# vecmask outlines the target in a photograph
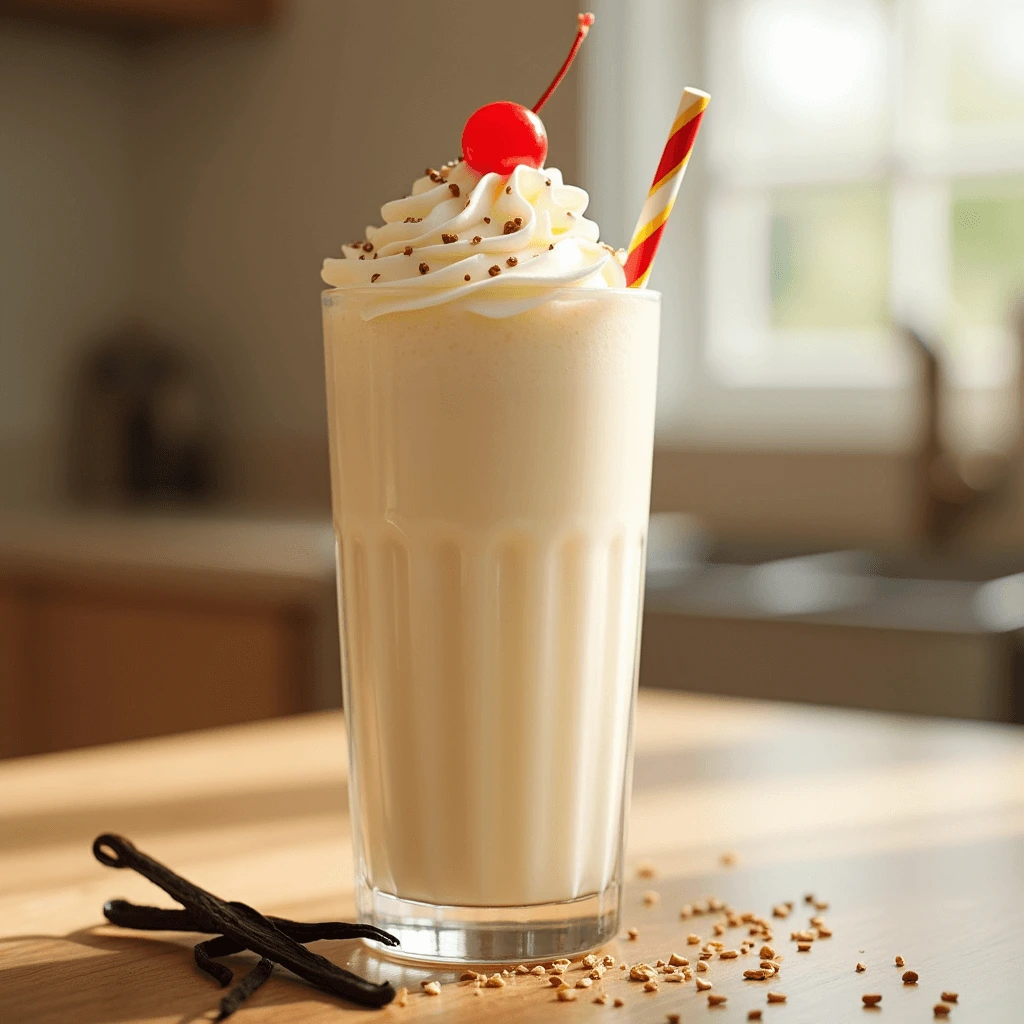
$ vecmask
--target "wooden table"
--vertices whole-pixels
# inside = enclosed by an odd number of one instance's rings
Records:
[[[560,1003],[544,980],[525,976],[480,993],[451,973],[404,968],[355,943],[320,943],[320,952],[369,975],[409,986],[408,1004],[375,1011],[354,1009],[278,972],[235,1018],[240,1023],[445,1020],[454,1022],[623,1021],[742,1021],[757,1007],[772,1024],[840,1024],[851,1021],[927,1022],[943,989],[960,993],[949,1020],[990,1024],[1024,1021],[1020,924],[1024,917],[1024,734],[1012,727],[938,722],[645,692],[640,702],[624,922],[640,931],[635,942],[622,936],[607,952],[632,964],[678,953],[696,959],[687,932],[711,938],[714,916],[680,920],[680,907],[711,895],[766,916],[781,901],[794,901],[792,916],[776,922],[774,946],[785,957],[780,975],[768,983],[741,980],[753,957],[711,962],[707,977],[729,1002],[712,1010],[693,984],[666,984],[650,994],[615,970],[573,1003]],[[311,919],[351,915],[351,864],[344,791],[345,767],[343,719],[332,713],[0,764],[0,1021],[6,1024],[115,1024],[194,1021],[211,1017],[222,993],[193,966],[189,936],[131,933],[97,925],[102,902],[113,895],[169,905],[163,895],[136,875],[104,869],[91,858],[89,843],[100,830],[116,830],[212,891],[283,915]],[[807,926],[806,892],[831,903],[825,917],[834,934],[799,954],[789,932]],[[918,986],[903,986],[896,954],[921,975]],[[860,996],[882,993],[881,1009],[864,1010]],[[421,980],[442,981],[438,998],[421,993]],[[592,1003],[601,988],[626,1005]],[[654,864],[656,878],[636,878],[642,860]],[[785,1005],[766,1005],[767,990],[786,993]],[[730,930],[724,940],[738,947],[746,931]],[[642,900],[647,889],[660,895],[654,906]],[[734,867],[722,863],[726,850],[737,854]]]

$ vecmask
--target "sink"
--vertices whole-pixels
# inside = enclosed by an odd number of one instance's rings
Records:
[[[796,545],[723,545],[694,533],[691,523],[652,522],[641,669],[641,684],[705,692],[799,700],[886,710],[1006,721],[1018,719],[1024,706],[1024,556],[982,557],[846,550],[822,551]]]

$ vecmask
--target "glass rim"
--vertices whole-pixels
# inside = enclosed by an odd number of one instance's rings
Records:
[[[550,301],[560,298],[587,299],[605,297],[630,297],[641,300],[658,301],[662,300],[662,292],[652,289],[608,287],[600,288],[568,285],[556,288],[542,302]],[[384,285],[364,285],[360,286],[328,287],[321,291],[322,305],[330,305],[334,297],[346,295],[361,296],[399,295],[412,297],[419,289]],[[428,294],[449,290],[453,292],[451,299],[424,307],[434,309],[447,305],[458,298],[458,287],[451,289],[422,289]],[[512,297],[516,291],[511,285],[501,288],[501,293],[494,294],[492,298]],[[524,292],[532,289],[525,283],[521,287]],[[535,290],[542,290],[548,286],[538,285]],[[403,312],[415,312],[420,311],[414,308]]]

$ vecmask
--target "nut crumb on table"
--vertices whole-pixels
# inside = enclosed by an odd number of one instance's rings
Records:
[[[435,981],[427,981],[421,983],[424,993],[429,996],[439,996],[441,993],[441,989],[439,983]]]

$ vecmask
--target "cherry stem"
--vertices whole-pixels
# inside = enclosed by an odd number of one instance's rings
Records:
[[[534,113],[538,113],[564,78],[596,18],[593,13],[579,13],[578,18],[578,31],[567,58],[551,83],[532,109]]]

